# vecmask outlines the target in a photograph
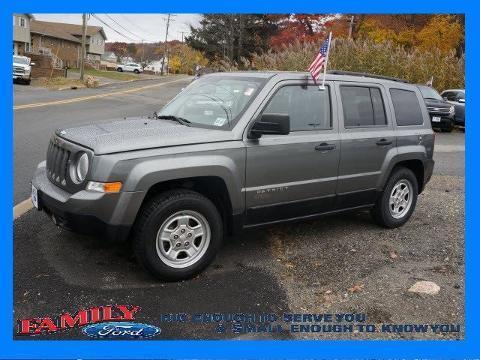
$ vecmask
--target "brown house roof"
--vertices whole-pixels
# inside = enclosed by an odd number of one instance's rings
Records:
[[[61,39],[79,43],[81,42],[82,26],[73,24],[50,22],[41,21],[35,20],[30,21],[30,29],[31,33],[36,33]],[[106,40],[106,36],[104,32],[102,27],[98,26],[87,26],[87,36],[91,36],[99,32]]]

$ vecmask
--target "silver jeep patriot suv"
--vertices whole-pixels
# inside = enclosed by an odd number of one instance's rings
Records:
[[[185,279],[197,274],[212,261],[226,235],[247,228],[345,211],[370,209],[373,219],[382,226],[392,228],[403,225],[412,215],[417,199],[432,175],[434,139],[428,112],[418,87],[397,79],[364,74],[333,71],[327,75],[325,88],[319,88],[306,73],[286,72],[241,72],[208,74],[192,82],[161,110],[149,118],[131,118],[56,131],[50,141],[46,160],[39,164],[32,181],[32,199],[35,206],[49,215],[55,224],[76,231],[119,241],[131,239],[139,262],[156,277],[166,280]]]

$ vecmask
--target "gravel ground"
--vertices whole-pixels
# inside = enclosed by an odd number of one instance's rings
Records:
[[[419,200],[413,216],[405,226],[395,229],[382,229],[372,223],[368,213],[362,213],[326,218],[298,225],[284,225],[269,229],[268,241],[271,252],[277,260],[276,275],[286,292],[292,312],[335,313],[367,313],[367,323],[380,324],[464,324],[464,183],[462,177],[434,176]],[[303,334],[299,337],[330,338],[348,337],[361,338],[464,338],[463,327],[461,332],[444,335],[429,333],[424,334],[356,333],[327,333]],[[433,281],[442,288],[437,295],[419,295],[406,291],[418,280]]]

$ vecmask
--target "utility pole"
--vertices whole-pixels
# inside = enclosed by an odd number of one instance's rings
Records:
[[[86,51],[86,39],[87,21],[87,17],[85,13],[83,13],[82,16],[82,47],[80,63],[80,80],[83,81],[84,79],[84,70]]]
[[[184,43],[184,35],[186,32],[185,31],[181,31],[181,42]]]
[[[353,31],[355,23],[355,17],[353,14],[350,19],[349,29],[349,33],[348,38],[351,39],[352,39],[353,35]]]
[[[164,53],[162,58],[161,75],[165,74],[164,73],[164,71],[165,59],[168,54],[168,43],[167,45],[169,26],[171,14],[168,14],[166,26],[166,30],[164,46]],[[168,71],[167,72],[168,74]]]

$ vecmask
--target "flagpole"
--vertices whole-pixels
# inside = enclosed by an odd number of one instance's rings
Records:
[[[330,32],[329,35],[328,42],[328,46],[327,53],[324,66],[324,72],[323,77],[322,84],[323,85],[319,86],[319,90],[324,90],[325,88],[325,81],[327,68],[329,56],[331,44],[332,32]]]

